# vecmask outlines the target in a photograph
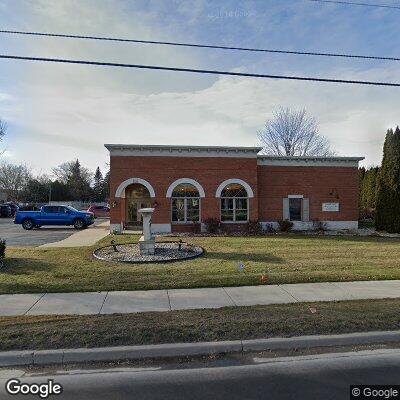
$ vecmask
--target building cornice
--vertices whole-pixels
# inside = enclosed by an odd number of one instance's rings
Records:
[[[323,166],[332,167],[355,167],[357,168],[360,161],[364,160],[364,157],[339,157],[335,156],[331,157],[317,156],[302,156],[298,157],[292,156],[280,156],[258,155],[257,160],[257,165],[274,166],[306,166],[325,167]]]
[[[256,158],[258,153],[263,149],[260,147],[241,147],[219,146],[191,146],[169,145],[153,145],[121,144],[105,144],[105,146],[110,152],[111,156],[155,156],[186,157],[224,157],[247,158]]]
[[[104,146],[109,150],[111,156],[131,156],[138,157],[142,156],[163,157],[221,157],[244,158],[252,158],[257,159],[257,165],[274,166],[321,166],[344,167],[358,167],[359,162],[365,157],[341,157],[335,156],[331,157],[315,156],[278,156],[257,154],[262,150],[262,147],[244,147],[222,146],[192,146],[170,145],[151,145],[129,144],[105,144]]]

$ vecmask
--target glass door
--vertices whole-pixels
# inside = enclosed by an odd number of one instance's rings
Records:
[[[142,219],[141,214],[137,211],[142,208],[146,208],[151,207],[151,203],[149,200],[145,199],[129,199],[127,205],[127,221],[128,225],[135,225],[139,226],[142,225]]]

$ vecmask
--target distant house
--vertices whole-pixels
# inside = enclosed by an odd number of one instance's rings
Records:
[[[152,224],[153,232],[187,232],[195,224],[200,224],[203,231],[205,221],[210,218],[218,219],[227,228],[234,229],[249,221],[259,221],[265,226],[269,224],[276,225],[279,220],[291,220],[294,224],[294,229],[311,229],[314,221],[324,221],[329,229],[356,229],[358,225],[358,164],[362,157],[286,157],[259,155],[260,147],[221,147],[106,144],[106,148],[110,151],[111,221],[111,230],[119,232],[131,225],[141,225],[139,208],[155,207]]]

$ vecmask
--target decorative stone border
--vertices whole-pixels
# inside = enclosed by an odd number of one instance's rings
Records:
[[[156,255],[143,255],[137,254],[136,259],[125,260],[123,259],[113,259],[109,257],[99,254],[103,250],[108,248],[113,250],[113,246],[112,244],[101,247],[97,249],[93,252],[93,257],[100,260],[115,263],[138,264],[170,263],[194,259],[202,255],[206,252],[203,247],[182,242],[181,244],[187,248],[194,249],[194,252],[182,250],[182,252],[186,252],[186,256],[177,257],[172,256],[169,258],[161,258]],[[181,242],[173,241],[162,241],[155,243],[156,248],[169,248],[164,245],[172,244],[177,246]],[[139,243],[125,243],[123,244],[116,244],[117,247],[136,246],[139,251]],[[176,249],[176,250],[171,248],[171,250],[180,251]]]

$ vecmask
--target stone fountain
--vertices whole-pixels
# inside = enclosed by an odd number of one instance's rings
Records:
[[[203,247],[189,244],[182,241],[182,238],[178,241],[169,240],[156,243],[151,231],[151,218],[155,208],[142,208],[137,211],[142,215],[143,221],[143,234],[140,238],[138,243],[134,243],[116,244],[114,240],[111,241],[111,245],[106,246],[96,249],[93,253],[95,258],[105,261],[132,263],[162,263],[174,261],[181,261],[198,257],[204,253]]]
[[[143,222],[143,234],[140,238],[139,241],[140,255],[155,255],[155,238],[152,234],[151,229],[151,221],[152,215],[154,211],[154,208],[142,208],[137,211],[142,214]]]

